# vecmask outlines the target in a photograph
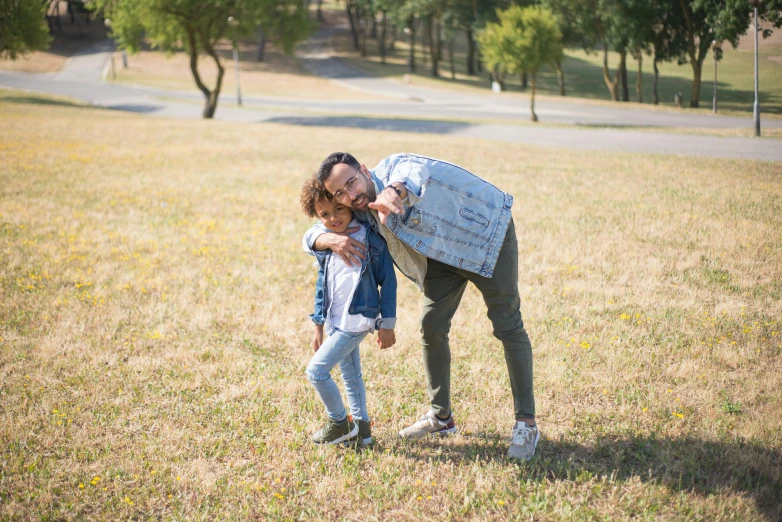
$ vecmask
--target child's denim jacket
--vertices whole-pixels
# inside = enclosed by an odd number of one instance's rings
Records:
[[[353,315],[358,314],[371,319],[376,319],[375,328],[394,329],[396,321],[396,303],[397,283],[393,263],[384,239],[367,226],[367,232],[365,239],[368,256],[361,263],[361,277],[347,312]],[[324,324],[329,306],[328,299],[329,293],[326,287],[328,263],[332,252],[327,250],[315,253],[319,265],[314,304],[314,312],[310,317],[315,324]],[[320,230],[319,235],[329,231],[321,222],[312,227]]]

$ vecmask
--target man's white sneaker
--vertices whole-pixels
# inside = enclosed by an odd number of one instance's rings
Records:
[[[540,434],[537,426],[529,426],[524,422],[520,421],[516,421],[512,431],[510,445],[508,455],[511,458],[521,460],[528,460],[534,456],[535,450],[540,437]]]
[[[428,435],[443,435],[455,433],[456,429],[452,414],[445,420],[441,420],[437,418],[433,410],[429,410],[426,414],[422,415],[418,421],[412,425],[404,429],[399,432],[400,437],[409,439],[422,437]]]

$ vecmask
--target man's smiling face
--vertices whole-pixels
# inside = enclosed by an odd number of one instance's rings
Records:
[[[367,212],[369,203],[375,200],[376,195],[374,185],[371,181],[369,174],[362,164],[359,170],[341,162],[333,167],[329,176],[324,182],[324,186],[334,197],[339,202],[350,207],[355,210],[361,212]]]

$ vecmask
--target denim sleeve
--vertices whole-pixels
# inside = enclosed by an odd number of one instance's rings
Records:
[[[399,160],[388,177],[387,185],[397,182],[402,182],[406,187],[408,191],[413,193],[417,198],[421,197],[422,188],[431,176],[428,167],[413,157],[409,156]]]
[[[380,287],[379,309],[381,317],[376,323],[376,328],[395,329],[396,317],[397,289],[397,281],[393,262],[387,247],[385,243],[377,266],[377,270],[375,276],[376,281]]]
[[[302,246],[305,252],[310,255],[315,256],[321,264],[325,258],[327,251],[317,251],[313,249],[315,242],[319,236],[327,232],[327,230],[322,224],[318,223],[312,226],[305,234],[302,240]]]
[[[324,287],[323,283],[324,275],[324,265],[320,263],[318,271],[318,276],[316,284],[316,288],[314,302],[314,312],[310,316],[311,320],[316,324],[322,325],[325,321],[324,312]]]

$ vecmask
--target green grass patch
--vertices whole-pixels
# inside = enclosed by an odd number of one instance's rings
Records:
[[[723,58],[718,65],[718,109],[725,113],[745,113],[753,111],[754,95],[754,50],[742,48],[735,50],[729,46],[724,50]],[[580,49],[567,49],[564,64],[566,93],[568,98],[581,98],[610,101],[610,96],[602,74],[602,52],[587,53]],[[455,79],[451,75],[451,65],[446,51],[439,67],[440,78],[432,79],[430,60],[419,42],[416,47],[417,72],[413,77],[413,81],[427,85],[456,88],[474,88],[485,90],[490,88],[489,74],[484,71],[474,76],[467,75],[466,56],[466,42],[460,34],[456,41],[454,57]],[[407,73],[407,58],[409,46],[403,34],[390,53],[385,65],[381,64],[376,42],[370,39],[368,45],[368,57],[361,58],[353,49],[349,34],[334,36],[333,46],[354,64],[378,76],[400,79]],[[777,115],[782,114],[782,47],[776,42],[764,43],[761,39],[760,56],[760,103],[762,112]],[[661,107],[674,108],[674,94],[681,93],[684,99],[684,106],[688,108],[692,90],[692,69],[689,64],[661,63],[658,90]],[[713,87],[714,64],[711,54],[704,63],[700,98],[701,110],[711,112]],[[538,75],[538,94],[559,97],[559,88],[556,73],[552,68],[544,68]],[[651,57],[643,56],[642,80],[643,104],[652,106],[653,65]],[[638,73],[637,61],[627,56],[629,98],[633,103],[638,101],[635,87]],[[509,92],[521,92],[521,82],[519,77],[506,77],[506,87]],[[618,54],[611,52],[609,58],[611,78],[619,61]]]

